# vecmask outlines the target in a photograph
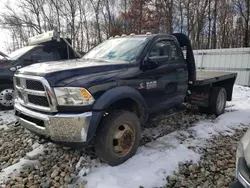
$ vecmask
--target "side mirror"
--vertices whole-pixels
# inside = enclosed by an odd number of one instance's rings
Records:
[[[142,64],[142,69],[145,70],[149,70],[154,69],[158,67],[158,63],[152,58],[151,57],[147,57],[147,59],[146,57]]]

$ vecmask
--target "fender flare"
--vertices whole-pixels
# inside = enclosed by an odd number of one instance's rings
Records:
[[[127,86],[120,86],[111,89],[107,91],[103,94],[101,96],[94,104],[92,110],[93,110],[92,115],[92,116],[89,127],[88,132],[87,140],[89,141],[93,138],[102,119],[103,115],[105,111],[109,106],[117,101],[124,99],[129,99],[127,98],[134,100],[142,109],[143,107],[143,118],[142,123],[146,123],[149,114],[147,105],[144,99],[139,92],[135,89],[131,87]]]
[[[93,110],[104,110],[110,106],[110,105],[119,100],[127,98],[133,99],[135,101],[139,104],[143,106],[146,110],[148,109],[147,105],[144,99],[139,92],[135,89],[131,87],[127,86],[121,86],[110,89],[103,94],[101,96],[94,104],[93,106]]]

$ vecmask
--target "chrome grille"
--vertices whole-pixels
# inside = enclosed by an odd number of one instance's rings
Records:
[[[33,104],[42,106],[47,107],[49,107],[49,103],[48,102],[47,97],[43,96],[39,96],[31,95],[28,94],[28,101]]]
[[[26,80],[26,88],[28,89],[40,91],[45,91],[43,84],[41,82],[34,80]]]
[[[57,111],[56,106],[55,97],[48,83],[44,78],[36,76],[19,75],[15,75],[14,78],[14,84],[16,92],[16,101],[24,106],[37,110],[41,111],[50,112],[55,112]]]

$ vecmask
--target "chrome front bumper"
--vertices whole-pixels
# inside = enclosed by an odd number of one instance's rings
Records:
[[[87,112],[79,114],[62,114],[58,113],[54,115],[49,115],[42,113],[36,112],[24,107],[18,103],[15,103],[15,113],[19,122],[22,126],[35,133],[47,137],[53,141],[60,142],[87,142],[87,135],[90,122],[92,116],[92,112]]]

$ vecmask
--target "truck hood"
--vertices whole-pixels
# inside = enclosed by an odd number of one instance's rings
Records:
[[[120,72],[126,71],[129,65],[129,63],[125,61],[102,60],[90,59],[75,59],[71,60],[54,62],[39,63],[28,66],[18,70],[16,74],[24,74],[37,76],[41,76],[46,78],[52,87],[57,87],[66,85],[70,83],[74,82],[80,78],[85,77],[96,75],[96,76],[101,75],[113,74],[117,74]]]

